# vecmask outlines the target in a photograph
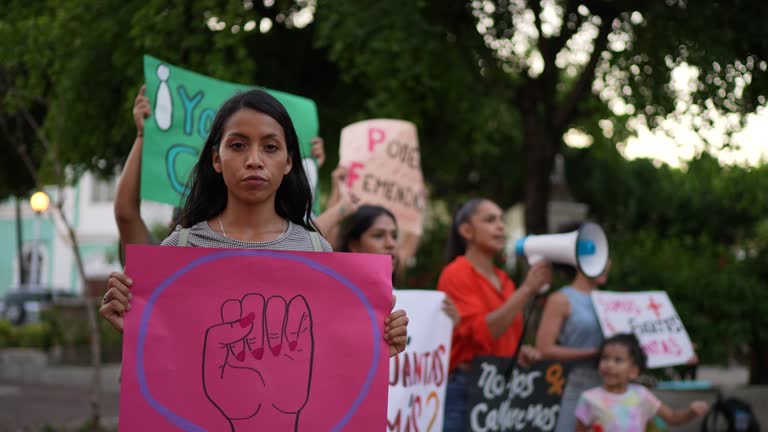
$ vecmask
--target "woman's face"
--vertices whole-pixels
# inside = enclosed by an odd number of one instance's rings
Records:
[[[373,223],[362,235],[359,240],[350,242],[350,249],[353,252],[380,254],[386,254],[394,257],[397,249],[397,240],[398,232],[396,223],[388,214],[381,214],[375,219]]]
[[[494,254],[500,252],[504,249],[506,241],[505,230],[502,211],[497,204],[487,200],[483,200],[477,207],[467,222],[460,227],[460,232],[467,242],[467,248],[475,247]]]
[[[288,151],[283,127],[272,117],[255,110],[243,108],[233,114],[225,123],[219,148],[213,150],[213,165],[215,170],[222,175],[228,190],[229,196],[248,204],[259,203],[274,197],[285,175],[289,173],[292,167],[292,160]]]

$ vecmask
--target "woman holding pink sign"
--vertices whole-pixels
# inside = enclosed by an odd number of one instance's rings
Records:
[[[293,124],[285,108],[272,96],[262,90],[251,90],[235,95],[224,103],[217,114],[193,172],[190,191],[180,217],[180,223],[172,234],[163,241],[162,245],[181,246],[308,251],[331,251],[331,245],[318,234],[312,219],[312,194],[302,164],[298,140]],[[122,331],[124,316],[130,309],[132,279],[124,273],[116,272],[110,276],[100,313],[117,331]],[[406,343],[408,318],[403,310],[399,310],[386,317],[383,337],[388,341],[391,357],[403,351]]]
[[[141,165],[144,137],[144,121],[152,115],[152,105],[150,100],[146,95],[146,85],[142,85],[135,99],[132,112],[136,131],[136,138],[127,158],[120,176],[115,194],[114,211],[120,239],[119,250],[120,262],[124,262],[125,245],[130,244],[146,244],[155,243],[147,226],[141,215],[140,201]],[[321,167],[325,162],[324,142],[322,138],[316,137],[311,140],[311,157],[315,159],[317,166]],[[172,223],[177,222],[179,208],[174,208]],[[304,158],[302,166],[307,166],[308,158]],[[173,224],[169,228],[173,230]]]
[[[451,261],[443,270],[439,278],[438,289],[446,293],[456,305],[461,319],[454,328],[446,398],[444,432],[465,431],[467,424],[467,396],[468,374],[473,360],[477,355],[514,356],[518,354],[522,364],[538,359],[538,353],[532,347],[524,346],[517,352],[523,330],[523,310],[526,303],[541,289],[551,282],[551,267],[545,263],[534,265],[518,289],[506,274],[494,265],[494,258],[504,249],[506,242],[502,212],[498,205],[488,199],[476,198],[461,205],[455,213],[449,242],[449,257]]]

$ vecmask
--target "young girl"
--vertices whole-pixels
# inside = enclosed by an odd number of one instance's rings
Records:
[[[539,263],[530,269],[524,282],[517,288],[507,274],[494,265],[494,257],[504,249],[506,241],[502,212],[498,205],[487,199],[475,198],[462,205],[455,213],[449,242],[449,258],[451,262],[443,269],[438,282],[438,290],[444,291],[455,304],[460,314],[460,321],[454,328],[445,406],[445,417],[444,432],[465,431],[467,423],[467,396],[468,376],[473,359],[479,355],[514,356],[523,331],[523,309],[527,301],[545,285],[551,282],[551,270],[549,264]],[[538,352],[527,346],[523,346],[518,357],[524,363],[538,359]]]
[[[330,245],[316,233],[311,215],[312,199],[310,187],[303,169],[297,136],[287,110],[273,97],[262,90],[251,90],[234,96],[224,103],[217,114],[193,172],[191,188],[181,215],[181,225],[161,244],[199,247],[240,248],[307,251],[316,250],[331,251]],[[132,281],[125,273],[115,272],[110,277],[100,312],[117,330],[122,331],[124,314],[130,310],[130,288]],[[404,311],[398,310],[385,319],[385,338],[389,344],[391,357],[404,350],[407,336],[407,317]]]
[[[345,219],[341,225],[338,241],[340,252],[347,252],[383,254],[392,256],[393,264],[393,284],[399,263],[397,258],[398,244],[398,228],[395,216],[386,208],[375,205],[362,205]],[[459,320],[459,314],[453,302],[446,296],[443,305],[443,310],[451,319],[455,325]]]
[[[647,359],[636,337],[630,334],[619,334],[605,340],[600,349],[600,353],[598,371],[603,380],[602,386],[585,391],[579,400],[575,413],[577,420],[577,431],[607,431],[645,432],[648,421],[656,415],[671,425],[681,425],[705,414],[708,409],[708,403],[701,401],[693,401],[687,410],[674,410],[663,404],[644,386],[629,383],[645,369]]]

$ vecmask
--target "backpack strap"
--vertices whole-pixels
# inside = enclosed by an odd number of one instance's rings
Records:
[[[716,400],[712,405],[709,410],[704,417],[701,424],[701,432],[711,432],[716,430],[718,422],[718,417],[724,414],[723,409],[723,398],[722,393],[718,392]]]
[[[312,250],[316,252],[321,252],[323,251],[322,244],[320,239],[320,235],[316,232],[314,231],[310,231],[308,232],[312,246]]]
[[[181,228],[179,235],[177,246],[181,246],[184,247],[188,246],[188,241],[190,229],[188,228]]]

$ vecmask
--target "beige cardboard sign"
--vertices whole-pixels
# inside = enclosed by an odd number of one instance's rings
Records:
[[[415,124],[403,120],[381,119],[375,119],[354,123],[344,128],[341,133],[340,156],[340,164],[347,167],[347,186],[352,194],[360,199],[363,203],[383,206],[393,212],[397,218],[400,229],[418,235],[422,233],[426,195],[420,161],[417,131]]]

